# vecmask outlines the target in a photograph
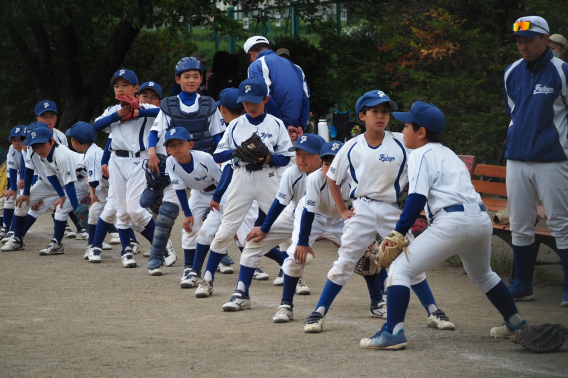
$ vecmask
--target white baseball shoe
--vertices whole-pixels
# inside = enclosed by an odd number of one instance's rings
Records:
[[[203,298],[211,296],[213,293],[213,282],[203,279],[201,279],[195,292],[196,297],[199,298]]]
[[[11,237],[7,243],[1,248],[1,251],[6,252],[22,250],[24,249],[24,241],[14,237]]]
[[[221,263],[218,266],[217,271],[223,274],[230,274],[234,273],[234,270],[232,266]]]
[[[132,250],[130,247],[126,247],[124,251],[124,253],[121,257],[122,264],[124,268],[135,268],[137,265],[133,257]]]
[[[64,237],[67,238],[76,238],[76,233],[72,231],[73,230],[69,227],[67,227],[65,228]]]
[[[1,239],[5,238],[8,232],[5,228],[2,227],[0,230],[0,238],[3,238]]]
[[[85,229],[81,229],[76,235],[76,239],[79,240],[88,240],[89,235],[87,230]]]
[[[13,236],[14,235],[14,231],[8,231],[8,232],[5,236],[1,241],[2,244],[6,244]]]
[[[285,323],[290,321],[293,320],[293,306],[290,304],[286,302],[282,302],[277,312],[273,317],[273,322],[276,323]]]
[[[284,281],[284,273],[282,269],[281,268],[278,275],[273,281],[273,285],[276,286],[282,286]]]
[[[527,324],[527,320],[523,320],[518,324],[514,325],[508,322],[503,322],[502,326],[490,328],[490,336],[494,338],[510,338],[514,332],[520,330],[523,326]]]
[[[110,233],[111,239],[109,243],[112,245],[122,244],[121,243],[120,238],[118,232],[112,232],[114,233]]]
[[[295,293],[299,295],[308,295],[311,293],[310,289],[307,285],[302,277],[300,277],[295,290]]]
[[[260,281],[264,281],[269,279],[269,275],[261,270],[260,268],[256,268],[254,274],[253,273],[253,278]]]
[[[87,245],[85,254],[84,254],[83,258],[88,261],[89,259],[89,254],[91,247],[91,245]]]
[[[313,312],[313,313],[308,316],[304,322],[305,323],[304,330],[305,333],[317,333],[322,332],[323,326],[325,319],[323,315],[316,311]]]
[[[150,257],[151,253],[151,251],[149,251],[145,252],[142,256],[148,258]]]
[[[140,244],[131,240],[130,243],[130,247],[132,248],[132,252],[134,255],[140,253]]]
[[[455,325],[453,324],[442,310],[439,309],[430,314],[427,324],[429,328],[431,327],[443,330],[455,330]]]
[[[102,248],[100,249],[105,250],[112,250],[112,246],[108,244],[103,242],[102,244]]]
[[[101,252],[102,252],[100,248],[91,248],[89,251],[89,261],[92,263],[100,263],[101,261]]]
[[[64,253],[64,249],[63,245],[58,243],[56,239],[52,239],[51,243],[44,249],[43,249],[39,251],[39,255],[43,255],[41,256],[48,255],[62,254]]]
[[[387,305],[386,301],[382,300],[382,301],[370,306],[370,316],[376,318],[388,319],[387,318]]]
[[[231,298],[229,302],[225,303],[222,307],[224,311],[232,312],[251,308],[250,301],[250,297],[241,290],[236,290]]]
[[[172,243],[169,239],[166,248],[164,260],[164,264],[168,267],[170,267],[174,265],[177,259],[177,257]]]
[[[189,268],[186,268],[181,279],[181,283],[180,284],[181,288],[190,288],[198,286],[198,282],[201,280],[201,276],[196,272]]]

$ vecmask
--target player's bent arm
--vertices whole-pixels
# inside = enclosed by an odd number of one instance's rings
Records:
[[[95,131],[100,131],[111,125],[111,124],[119,121],[121,117],[118,112],[115,112],[105,117],[101,117],[94,122],[93,127]]]
[[[52,176],[47,176],[47,178],[49,182],[60,197],[64,197],[65,195],[65,193],[56,175],[50,175]]]
[[[289,163],[291,158],[287,156],[277,154],[273,154],[271,158],[269,164],[271,166],[287,166]]]
[[[351,217],[349,215],[346,219],[343,212],[349,211],[346,206],[341,192],[341,188],[335,181],[328,177],[326,177],[328,185],[330,192],[331,193],[337,208],[344,220],[345,220]]]
[[[156,130],[151,130],[149,136],[149,141],[148,143],[149,147],[149,151],[154,151],[154,155],[155,153],[155,148],[157,144],[159,138],[158,135],[158,131]]]
[[[74,183],[75,182],[71,182],[65,185],[65,191],[74,211],[76,210],[79,204]]]
[[[215,162],[218,163],[222,163],[232,159],[233,157],[234,149],[229,149],[231,150],[227,150],[214,154],[213,157]]]
[[[23,152],[20,156],[20,165],[19,178],[20,180],[24,180],[25,167],[25,163],[24,154]]]
[[[160,109],[159,107],[154,107],[156,108],[148,108],[150,109],[143,108],[138,110],[138,117],[151,117],[155,118],[158,116]]]
[[[401,215],[396,225],[395,230],[403,235],[405,235],[412,227],[416,221],[424,207],[426,203],[427,199],[424,195],[416,193],[411,193],[408,197]]]
[[[279,200],[275,199],[272,204],[260,229],[262,232],[267,233],[269,232],[273,224],[280,214],[285,209],[286,205],[281,204]]]
[[[30,194],[30,188],[31,188],[34,175],[34,170],[27,168],[25,168],[24,181],[23,195],[29,196]]]
[[[192,213],[190,208],[189,205],[186,190],[183,190],[179,189],[175,191],[183,211],[186,218],[188,217],[192,217]]]
[[[9,171],[9,184],[8,189],[12,190],[13,191],[17,191],[17,179],[18,173],[16,169],[10,168]]]
[[[223,170],[219,181],[213,196],[212,200],[217,203],[220,203],[221,199],[228,187],[232,179],[233,174],[233,170],[230,166],[226,166]]]
[[[309,247],[309,237],[311,233],[312,225],[315,218],[315,213],[313,213],[304,208],[301,216],[300,227],[300,231],[297,245],[300,246]]]

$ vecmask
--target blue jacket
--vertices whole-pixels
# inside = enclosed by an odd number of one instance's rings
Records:
[[[282,119],[287,126],[299,126],[305,128],[309,114],[309,91],[304,74],[300,67],[286,59],[279,57],[276,53],[271,50],[263,50],[258,54],[256,59],[249,67],[248,77],[252,77],[263,78],[269,88],[269,95],[272,97],[266,107],[266,112],[278,118]]]
[[[567,83],[568,65],[554,56],[548,46],[543,59],[539,59],[531,72],[528,67],[526,59],[521,59],[507,67],[504,77],[505,81],[505,106],[507,115],[511,117],[507,136],[505,158],[509,160],[515,160],[529,162],[555,162],[567,160],[568,152],[568,108],[566,100],[568,93]]]

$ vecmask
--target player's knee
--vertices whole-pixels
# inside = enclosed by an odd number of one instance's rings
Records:
[[[179,208],[177,205],[170,202],[164,202],[160,207],[159,213],[156,220],[156,226],[168,229],[172,228],[179,213]]]
[[[485,294],[486,293],[498,284],[501,280],[500,278],[495,272],[491,271],[484,276],[478,279],[470,278],[473,284],[477,286],[479,290]]]
[[[512,241],[513,245],[520,246],[526,246],[534,243],[535,241],[535,237],[534,232],[528,233],[530,232],[522,232],[524,233],[517,232],[513,232],[512,235]]]
[[[287,275],[291,277],[301,277],[303,273],[303,269],[305,265],[301,264],[298,260],[294,259],[293,256],[289,256],[289,257],[285,259],[283,264],[282,267],[283,272]]]

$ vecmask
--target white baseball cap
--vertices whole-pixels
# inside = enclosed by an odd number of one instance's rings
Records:
[[[260,36],[254,36],[247,39],[247,40],[244,45],[244,50],[247,55],[249,51],[254,45],[262,43],[269,44],[270,44],[266,37]]]
[[[514,33],[513,33],[508,37],[511,38],[515,36],[519,36],[527,38],[532,38],[539,34],[550,34],[549,29],[550,31],[547,21],[543,18],[539,16],[525,16],[517,19],[513,26]]]
[[[549,40],[556,43],[563,45],[564,47],[568,47],[568,42],[565,37],[559,34],[555,34],[550,36]]]

